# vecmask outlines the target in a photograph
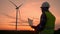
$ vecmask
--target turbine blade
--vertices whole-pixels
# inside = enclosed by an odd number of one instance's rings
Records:
[[[22,3],[22,4],[18,6],[20,7],[24,4]]]
[[[21,19],[20,11],[19,9],[19,16]]]
[[[13,2],[9,0],[9,2],[10,2],[16,7],[17,7]]]
[[[21,20],[20,10],[19,11],[19,16]],[[20,4],[22,5],[19,5],[20,8],[23,4]]]

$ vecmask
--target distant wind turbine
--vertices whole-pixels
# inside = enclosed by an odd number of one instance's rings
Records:
[[[18,19],[18,12],[19,8],[24,4],[22,4],[18,6],[11,1],[8,2],[11,2],[16,8],[15,7],[16,11],[16,29],[17,31],[17,27]]]

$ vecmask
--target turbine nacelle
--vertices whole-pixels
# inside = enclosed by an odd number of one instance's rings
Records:
[[[20,4],[22,5],[16,6],[16,9],[19,9],[23,4],[24,3]]]
[[[17,6],[16,4],[9,0],[9,2],[10,2],[17,8],[15,9],[19,9],[23,4],[23,2],[21,5]]]

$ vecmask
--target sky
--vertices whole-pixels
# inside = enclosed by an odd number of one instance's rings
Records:
[[[20,25],[20,26],[18,26],[18,30],[33,30],[33,28],[30,27],[30,26],[28,26],[30,24],[28,23],[28,18],[32,19],[33,20],[33,25],[36,26],[39,24],[39,21],[40,21],[40,16],[41,16],[42,12],[41,12],[41,8],[40,8],[43,2],[46,2],[47,1],[50,4],[50,9],[49,10],[56,17],[56,21],[55,21],[55,30],[57,30],[58,28],[60,28],[60,14],[59,13],[60,13],[60,7],[59,7],[60,5],[59,3],[60,2],[60,0],[10,0],[11,1],[14,3],[18,6],[23,3],[23,5],[19,8],[19,13],[18,13],[19,16],[18,17],[19,18],[18,21],[19,22],[18,25]],[[15,19],[16,17],[15,16],[16,16],[16,7],[13,4],[9,2],[9,0],[0,0],[0,30],[15,30],[15,26],[14,25],[15,25]],[[23,26],[23,25],[25,25]],[[26,26],[27,25],[27,26]]]

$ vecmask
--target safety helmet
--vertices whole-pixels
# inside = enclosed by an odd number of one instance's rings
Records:
[[[50,7],[49,3],[48,2],[44,2],[41,7]]]

